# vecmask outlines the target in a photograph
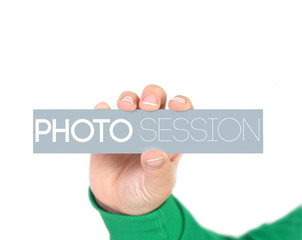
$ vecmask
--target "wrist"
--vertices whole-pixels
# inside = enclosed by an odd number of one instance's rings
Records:
[[[96,198],[95,197],[95,201],[98,206],[99,207],[103,210],[108,212],[110,213],[122,215],[128,215],[119,210],[111,207],[103,203],[99,200]]]
[[[149,200],[145,198],[143,199],[137,199],[134,197],[126,196],[121,199],[121,201],[117,199],[111,197],[107,197],[104,202],[102,196],[103,195],[100,195],[98,191],[89,187],[90,190],[93,195],[95,203],[97,204],[99,208],[107,212],[114,214],[133,216],[135,216],[144,215],[153,211],[159,207],[168,199],[171,194],[171,192],[170,191],[169,195],[165,195],[155,198],[153,198]],[[110,199],[112,200],[107,200]]]
[[[142,239],[146,240],[161,239],[165,236],[169,236],[169,239],[179,239],[183,228],[183,216],[182,211],[177,201],[172,194],[168,199],[161,205],[156,209],[146,214],[133,216],[131,215],[124,215],[116,214],[106,211],[99,207],[93,194],[89,188],[89,199],[94,208],[100,213],[112,239],[119,239],[123,240],[130,239]]]

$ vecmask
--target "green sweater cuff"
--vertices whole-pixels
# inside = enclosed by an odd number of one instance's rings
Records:
[[[176,239],[180,239],[181,235],[183,231],[183,218],[182,213],[178,206],[177,201],[172,194],[168,199],[158,208],[151,212],[143,215],[134,216],[114,214],[106,211],[99,207],[90,188],[89,189],[89,199],[94,208],[100,213],[107,228],[110,234],[110,239],[115,240],[119,240],[130,239],[134,240],[139,239],[148,240],[152,240],[156,239],[161,240]]]

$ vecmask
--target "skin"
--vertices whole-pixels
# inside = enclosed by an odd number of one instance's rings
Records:
[[[96,201],[100,207],[109,212],[117,214],[130,215],[142,215],[154,210],[164,203],[171,194],[176,182],[176,174],[178,163],[183,154],[168,154],[159,150],[153,150],[138,154],[91,154],[90,159],[90,188],[95,197]],[[118,109],[125,111],[132,111],[136,109],[140,109],[146,111],[153,111],[159,109],[164,109],[166,105],[167,95],[163,88],[157,85],[149,85],[144,88],[140,98],[136,93],[130,91],[126,91],[121,94],[117,101]],[[190,99],[182,95],[177,95],[168,102],[169,109],[175,111],[182,111],[194,109]],[[99,102],[94,109],[110,109],[109,105],[105,102]],[[144,100],[144,96],[150,96],[157,101],[156,105]]]

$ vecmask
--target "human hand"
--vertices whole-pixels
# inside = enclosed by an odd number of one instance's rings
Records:
[[[90,187],[98,205],[106,211],[118,214],[131,215],[141,215],[152,211],[159,207],[171,194],[176,181],[176,172],[178,164],[182,154],[168,154],[159,150],[153,150],[138,154],[91,154],[90,161]],[[140,99],[134,92],[126,91],[121,94],[117,102],[118,108],[124,111],[132,111],[136,109],[140,109],[146,111],[152,111],[165,108],[167,98],[166,93],[160,86],[154,85],[149,85],[144,88]],[[168,106],[170,110],[179,111],[185,111],[193,108],[192,104],[189,98],[181,95],[178,95],[169,101]],[[95,109],[110,109],[107,103],[101,102],[96,105]]]

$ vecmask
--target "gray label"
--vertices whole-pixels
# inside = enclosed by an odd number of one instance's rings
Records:
[[[150,112],[139,110],[129,112],[118,110],[33,110],[33,153],[141,153],[148,150],[157,149],[170,153],[263,153],[263,110],[203,110],[197,109],[180,112],[168,110],[159,110]]]

